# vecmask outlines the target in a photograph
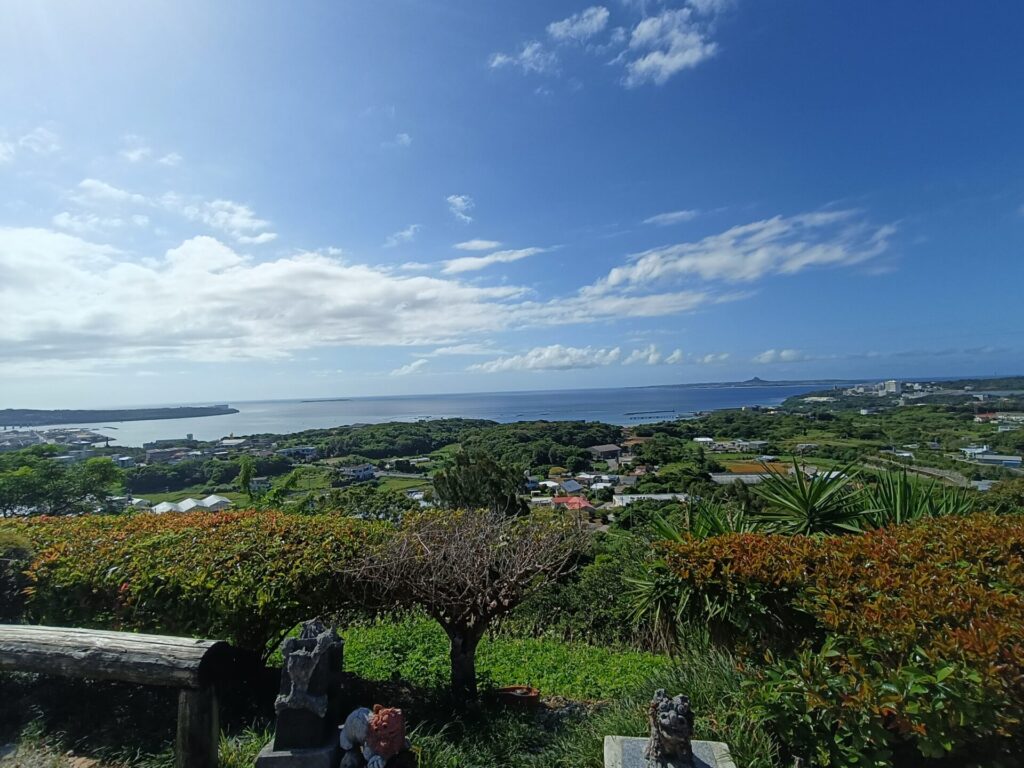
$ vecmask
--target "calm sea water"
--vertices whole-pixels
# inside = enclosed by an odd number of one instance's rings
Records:
[[[231,403],[240,413],[199,418],[86,424],[81,425],[110,436],[113,443],[135,446],[157,439],[181,438],[190,433],[198,440],[214,440],[231,435],[240,436],[259,433],[286,433],[360,423],[373,423],[457,417],[486,419],[502,422],[537,420],[589,420],[624,425],[672,419],[695,412],[752,405],[776,405],[791,396],[822,389],[822,384],[753,387],[719,386],[677,388],[632,388],[378,397],[306,402],[294,400]]]

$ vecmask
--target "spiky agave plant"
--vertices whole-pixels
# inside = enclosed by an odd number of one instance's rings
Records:
[[[679,630],[690,603],[692,593],[688,586],[669,569],[663,559],[657,558],[647,563],[641,575],[625,578],[631,599],[631,617],[636,624],[649,623],[663,648],[671,653],[678,647]],[[659,516],[653,517],[652,528],[659,541],[679,542],[688,536],[702,538],[754,530],[756,526],[741,508],[700,499],[690,506],[686,515],[684,528]],[[728,612],[728,606],[706,602],[702,607],[707,618],[718,618]]]
[[[752,514],[751,518],[768,531],[787,534],[811,534],[820,533],[833,534],[857,532],[861,530],[859,523],[865,511],[858,498],[860,492],[854,485],[856,474],[851,463],[838,470],[807,477],[793,459],[793,474],[789,476],[765,466],[766,475],[760,484],[754,487],[754,493],[765,501],[765,510]]]
[[[875,484],[866,488],[864,492],[866,510],[865,521],[873,527],[882,527],[901,524],[925,518],[970,514],[976,501],[968,489],[943,486],[934,478],[928,481],[910,475],[906,470],[895,472],[884,472],[879,475]]]

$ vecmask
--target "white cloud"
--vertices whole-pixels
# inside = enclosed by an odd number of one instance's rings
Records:
[[[130,162],[137,163],[145,159],[150,156],[152,152],[151,148],[143,146],[136,146],[121,150],[120,155]]]
[[[665,363],[671,365],[678,364],[684,362],[685,356],[681,349],[677,348],[665,358]]]
[[[547,25],[546,31],[553,45],[575,42],[582,45],[587,53],[604,58],[608,53],[617,52],[609,63],[625,66],[624,85],[631,88],[650,83],[661,85],[679,72],[695,67],[717,54],[718,44],[712,38],[716,20],[720,13],[733,4],[733,0],[680,0],[676,7],[668,7],[660,0],[633,2],[627,0],[623,3],[634,13],[639,13],[640,19],[630,28],[618,26],[606,33],[611,15],[606,6],[595,5]],[[558,74],[560,62],[557,54],[535,38],[525,42],[516,53],[497,52],[491,55],[489,62],[491,68],[513,67],[521,69],[524,73]],[[548,93],[547,89],[538,89],[539,95]]]
[[[586,347],[572,347],[556,344],[544,347],[538,347],[519,355],[504,357],[470,366],[468,370],[489,373],[513,371],[522,371],[563,370],[592,368],[610,365],[618,361],[622,355],[619,347],[609,349]]]
[[[123,138],[123,147],[119,153],[121,157],[131,163],[139,163],[152,158],[155,163],[166,166],[177,166],[184,159],[178,152],[167,152],[157,156],[157,152],[147,143],[143,137],[133,134],[126,134]]]
[[[227,200],[221,199],[197,204],[188,204],[178,209],[186,218],[204,223],[211,228],[228,234],[238,242],[244,244],[262,244],[273,241],[277,237],[276,233],[267,230],[271,223],[255,216],[254,212],[246,205]],[[173,209],[177,207],[176,198],[165,196],[164,201]]]
[[[46,155],[54,153],[60,150],[61,146],[59,137],[55,132],[44,126],[40,126],[27,134],[23,135],[18,141],[19,147],[26,149],[36,154],[42,155]]]
[[[734,0],[687,0],[689,5],[695,9],[699,13],[713,15],[724,11],[730,8],[734,5]]]
[[[688,221],[692,220],[698,216],[698,211],[694,210],[679,210],[677,211],[667,212],[654,215],[643,220],[643,224],[651,224],[659,226],[666,226]]]
[[[386,239],[384,243],[384,247],[393,247],[412,242],[422,225],[416,224],[411,224],[406,228],[391,234]]]
[[[683,291],[647,294],[641,297],[619,294],[588,295],[587,290],[581,290],[574,295],[542,302],[523,301],[510,311],[507,318],[514,327],[522,327],[579,324],[627,318],[669,316],[693,311],[703,306],[738,299],[736,295],[718,295],[705,291]]]
[[[585,290],[590,295],[615,290],[633,291],[652,286],[663,286],[666,281],[693,276],[709,281],[749,282],[771,274],[792,274],[814,266],[834,266],[856,264],[866,261],[884,252],[895,230],[895,226],[872,227],[861,220],[855,210],[810,213],[787,217],[779,216],[738,226],[696,242],[682,243],[653,249],[630,257],[628,264],[612,269],[607,276]]]
[[[249,236],[245,235],[235,235],[236,239],[239,243],[255,245],[265,244],[273,241],[277,238],[277,234],[273,232],[263,232],[258,234]]]
[[[45,126],[39,126],[30,132],[9,141],[0,139],[0,165],[13,161],[21,151],[27,151],[39,155],[47,155],[55,153],[61,149],[60,138],[54,131]]]
[[[53,224],[58,228],[80,234],[97,233],[107,229],[118,228],[124,226],[124,221],[120,218],[104,218],[92,213],[75,214],[65,211],[55,215],[52,219]]]
[[[420,370],[428,364],[428,360],[424,358],[420,358],[406,365],[400,367],[391,371],[389,375],[396,376],[407,376]]]
[[[730,357],[730,353],[711,353],[698,357],[696,360],[697,363],[705,365],[712,365],[726,362]]]
[[[475,204],[472,198],[468,195],[452,194],[446,198],[451,213],[460,221],[464,223],[470,223],[474,219],[467,213],[474,208]]]
[[[543,74],[556,71],[558,67],[558,58],[553,52],[549,51],[539,41],[529,41],[522,46],[517,54],[494,53],[490,58],[489,66],[494,69],[509,66],[517,66],[525,73]]]
[[[197,236],[162,254],[124,253],[85,238],[49,230],[0,228],[0,304],[6,311],[0,330],[0,360],[37,364],[45,360],[99,366],[130,360],[218,360],[287,357],[302,349],[349,346],[432,346],[440,354],[494,354],[487,368],[575,365],[610,359],[613,349],[554,347],[510,357],[501,351],[472,345],[484,333],[678,315],[748,295],[720,288],[672,285],[688,276],[723,282],[747,281],[766,274],[793,272],[811,265],[860,262],[883,248],[892,229],[867,227],[848,211],[772,219],[738,227],[716,236],[638,255],[593,285],[541,299],[520,285],[483,286],[459,281],[459,274],[540,252],[530,248],[470,256],[445,262],[446,273],[434,276],[417,271],[424,265],[378,266],[354,263],[337,249],[289,254],[259,261],[210,236]],[[109,209],[59,212],[53,223],[73,234],[88,235],[106,227],[149,226],[149,217],[140,211],[119,212],[117,206],[132,204],[142,197],[97,180],[85,180],[74,192]],[[227,201],[186,203],[171,195],[146,201],[151,210],[181,213],[228,233],[241,242],[274,237],[250,209]],[[776,351],[764,360],[793,361],[792,352]],[[649,361],[661,356],[655,348],[632,353]],[[663,360],[682,360],[675,352]]]
[[[498,251],[481,257],[461,257],[444,262],[443,272],[447,274],[455,274],[480,270],[497,263],[508,263],[520,260],[546,251],[548,249],[536,247]]]
[[[122,158],[132,163],[137,163],[149,157],[152,153],[152,149],[144,141],[141,137],[133,134],[128,134],[123,137],[124,146],[119,153]]]
[[[452,356],[471,356],[482,355],[503,354],[501,350],[489,344],[473,343],[463,343],[461,344],[439,347],[428,353],[423,354],[424,357]]]
[[[269,230],[270,222],[257,217],[249,206],[226,199],[207,201],[193,199],[188,200],[173,192],[168,192],[157,198],[151,198],[144,195],[127,191],[97,179],[87,178],[80,182],[76,191],[69,197],[79,204],[92,207],[134,205],[160,209],[182,216],[191,221],[203,223],[212,229],[228,234],[240,244],[257,245],[272,242],[278,237],[277,233]]]
[[[629,354],[623,362],[623,364],[628,365],[636,363],[641,363],[649,365],[656,365],[661,362],[662,356],[655,344],[651,344],[646,347],[635,349]]]
[[[627,87],[634,87],[650,82],[660,85],[679,72],[696,66],[716,54],[717,44],[709,38],[708,26],[699,9],[690,7],[663,10],[660,14],[644,18],[633,28],[628,45],[629,51],[625,57],[627,73],[624,82]]]
[[[790,363],[806,361],[812,359],[801,351],[794,349],[770,349],[757,355],[753,358],[753,362],[760,364]]]
[[[608,9],[602,6],[593,6],[559,21],[550,23],[547,27],[548,33],[554,40],[583,42],[601,32],[607,24],[610,15]]]
[[[270,260],[256,260],[209,236],[194,237],[163,254],[128,254],[74,235],[39,229],[0,228],[0,304],[5,310],[5,322],[0,325],[0,359],[5,360],[5,371],[38,369],[40,365],[76,370],[150,361],[214,361],[286,358],[299,351],[323,347],[364,346],[431,346],[469,354],[471,340],[485,333],[679,314],[724,299],[708,292],[684,291],[649,294],[639,301],[633,296],[618,294],[556,296],[542,301],[526,299],[527,290],[515,285],[479,286],[445,278],[350,262],[337,249],[295,253]],[[584,365],[587,358],[565,347],[561,365]],[[619,350],[589,351],[593,360],[619,359]],[[514,360],[500,365],[548,365],[551,351],[533,363]],[[479,348],[479,354],[503,354]]]
[[[85,178],[78,184],[76,193],[71,196],[77,202],[83,204],[115,204],[128,203],[136,205],[148,205],[152,202],[143,195],[129,192],[97,179]]]
[[[4,306],[4,323],[0,325],[0,358],[6,362],[52,360],[102,365],[149,360],[220,360],[287,357],[296,351],[327,346],[365,346],[454,345],[471,335],[506,329],[512,323],[522,289],[514,287],[480,287],[422,275],[403,275],[373,266],[347,263],[340,257],[320,252],[303,252],[267,261],[253,260],[210,236],[195,237],[157,257],[134,256],[70,235],[46,230],[0,228],[0,306]]]
[[[410,134],[404,132],[400,132],[395,135],[394,139],[382,142],[381,146],[385,148],[406,148],[412,145],[412,138]]]
[[[456,249],[467,251],[480,251],[496,249],[503,244],[500,242],[491,240],[475,239],[466,241],[455,244]]]

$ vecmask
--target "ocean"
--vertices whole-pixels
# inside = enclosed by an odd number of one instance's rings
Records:
[[[198,418],[80,424],[111,438],[111,443],[135,447],[157,439],[183,438],[190,433],[196,440],[215,440],[223,437],[265,433],[283,434],[352,424],[462,417],[507,422],[537,420],[582,420],[631,425],[688,416],[695,412],[755,405],[776,406],[789,397],[825,388],[829,385],[809,383],[796,385],[755,386],[715,385],[700,386],[599,389],[373,397],[326,400],[280,400],[230,403],[239,413]]]

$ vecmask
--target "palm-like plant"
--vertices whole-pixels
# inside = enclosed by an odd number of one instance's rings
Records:
[[[858,493],[853,484],[856,474],[851,464],[839,470],[806,477],[794,458],[792,475],[788,476],[767,467],[764,479],[753,491],[765,501],[765,510],[753,514],[752,518],[770,531],[787,534],[848,533],[860,531],[860,518],[866,513],[857,500]]]
[[[975,499],[967,489],[942,486],[934,479],[927,481],[912,476],[904,470],[899,472],[885,472],[880,474],[875,484],[865,489],[864,494],[867,508],[866,519],[874,528],[901,524],[924,518],[970,514],[974,507]]]
[[[632,618],[637,625],[648,621],[663,648],[671,653],[677,646],[679,628],[689,605],[692,593],[688,586],[668,568],[664,560],[658,558],[647,563],[642,573],[625,579],[630,593]],[[687,537],[704,538],[731,533],[753,531],[756,526],[741,508],[701,499],[689,507],[682,526],[656,515],[651,524],[654,533],[661,541],[678,542]],[[706,617],[710,619],[718,618],[728,612],[728,606],[713,604],[705,600],[702,607]]]

